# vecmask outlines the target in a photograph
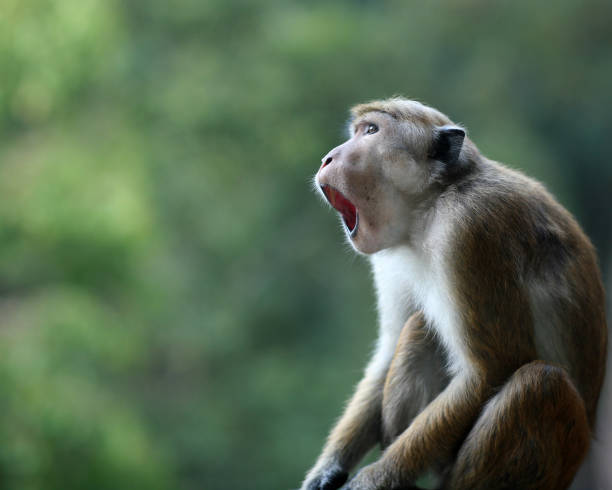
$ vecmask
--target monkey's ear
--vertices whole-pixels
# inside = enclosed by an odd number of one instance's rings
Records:
[[[430,153],[430,158],[444,163],[451,167],[455,165],[458,161],[465,136],[465,130],[457,126],[447,125],[436,128],[432,146]]]

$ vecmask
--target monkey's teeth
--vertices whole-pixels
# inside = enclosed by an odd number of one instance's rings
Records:
[[[352,237],[355,233],[357,228],[358,220],[357,210],[354,204],[348,199],[338,190],[328,185],[323,185],[321,188],[325,196],[332,207],[340,213],[347,228]]]

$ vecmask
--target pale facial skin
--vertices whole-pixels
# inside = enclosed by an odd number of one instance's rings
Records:
[[[400,123],[387,113],[372,111],[355,120],[351,126],[351,138],[332,150],[323,157],[321,166],[315,178],[316,187],[342,216],[347,237],[354,248],[361,253],[370,254],[409,240],[411,230],[414,226],[410,218],[427,198],[428,177],[424,162],[418,162],[419,155],[414,155],[414,150],[407,145],[406,135],[410,130],[407,123]],[[333,191],[340,191],[339,196]]]

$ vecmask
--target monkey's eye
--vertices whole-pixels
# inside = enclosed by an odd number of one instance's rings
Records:
[[[378,125],[370,123],[372,124],[368,124],[368,125],[365,132],[367,134],[373,134],[379,131]]]

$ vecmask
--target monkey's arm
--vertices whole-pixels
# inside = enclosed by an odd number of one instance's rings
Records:
[[[380,374],[367,372],[365,377],[361,380],[343,415],[331,432],[324,448],[314,467],[309,472],[302,486],[302,490],[330,490],[338,488],[345,482],[351,469],[378,440],[380,436],[381,408],[383,388],[385,376]]]

